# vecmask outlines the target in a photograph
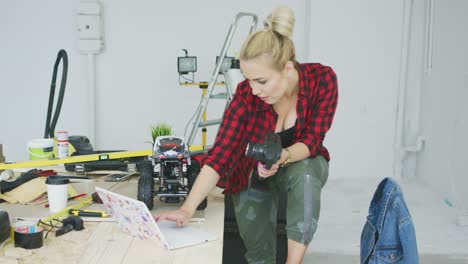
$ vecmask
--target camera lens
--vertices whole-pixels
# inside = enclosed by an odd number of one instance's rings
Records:
[[[264,154],[265,148],[263,144],[249,142],[247,147],[246,150],[246,156],[247,156],[259,161],[264,161]]]

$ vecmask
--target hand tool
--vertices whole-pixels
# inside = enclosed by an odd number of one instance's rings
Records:
[[[105,211],[97,210],[86,210],[70,209],[68,212],[70,215],[86,217],[102,217],[104,218],[108,216],[108,215]]]
[[[40,225],[44,227],[46,229],[50,229],[50,225],[51,225],[55,226],[57,222],[66,217],[68,217],[68,211],[71,209],[77,209],[81,208],[86,205],[90,204],[94,201],[92,196],[85,199],[81,202],[77,204],[70,206],[69,206],[54,214],[50,216],[40,220]]]
[[[56,231],[56,237],[60,236],[69,232],[72,230],[79,231],[84,229],[83,221],[81,217],[77,216],[71,216],[62,220],[62,222],[63,226]]]
[[[37,170],[36,175],[37,173],[40,177],[44,177],[53,176],[57,175],[57,171],[56,173],[55,171],[51,169],[49,170]]]
[[[40,220],[39,226],[40,225],[47,229],[50,229],[50,225],[54,225],[63,218],[68,217],[70,208],[71,209],[79,209],[94,202],[98,203],[102,203],[102,201],[99,196],[95,191],[90,197],[88,197],[79,203],[65,208],[58,212],[46,218]],[[109,187],[109,191],[110,190],[115,187],[119,183],[116,183]]]

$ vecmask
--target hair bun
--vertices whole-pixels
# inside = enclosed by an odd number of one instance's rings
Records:
[[[265,29],[273,30],[272,19],[271,20],[271,15],[270,15],[265,19],[264,24]]]
[[[275,8],[271,14],[265,19],[264,23],[265,29],[271,30],[276,32],[284,36],[289,38],[292,36],[295,20],[294,13],[292,9],[286,6],[280,6]]]

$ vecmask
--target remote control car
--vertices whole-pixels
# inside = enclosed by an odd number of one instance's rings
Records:
[[[200,163],[195,159],[191,159],[188,147],[183,138],[172,136],[158,136],[155,140],[153,154],[148,160],[141,161],[137,167],[140,173],[140,177],[138,181],[138,200],[143,201],[150,211],[153,207],[154,196],[159,197],[160,201],[168,203],[177,203],[185,199],[192,187],[200,171]],[[207,198],[205,198],[202,203],[198,206],[197,210],[204,210],[207,206]],[[155,191],[155,184],[157,186]]]

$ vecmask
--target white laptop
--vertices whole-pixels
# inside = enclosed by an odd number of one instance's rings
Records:
[[[143,202],[97,187],[96,191],[100,197],[108,212],[125,232],[129,233],[143,240],[155,240],[159,241],[168,249],[175,249],[208,242],[209,241],[216,240],[216,236],[202,230],[188,226],[178,227],[175,222],[167,221],[156,222],[153,216]]]

